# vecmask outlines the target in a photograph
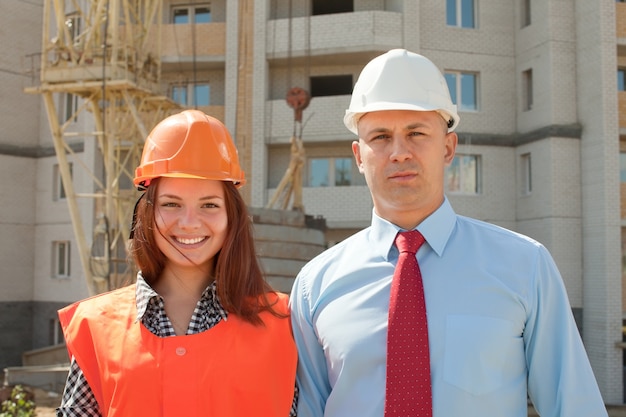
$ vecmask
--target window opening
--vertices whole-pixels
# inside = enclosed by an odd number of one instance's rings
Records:
[[[319,15],[341,13],[346,13],[354,11],[354,0],[312,0],[312,15]]]
[[[521,191],[522,195],[530,195],[532,191],[532,173],[531,156],[530,152],[525,154],[521,155],[521,186],[522,184]]]
[[[478,111],[477,83],[478,76],[474,73],[464,72],[446,71],[444,76],[448,85],[452,101],[457,105],[460,111]]]
[[[480,160],[478,155],[472,155],[456,154],[450,166],[446,168],[445,176],[446,190],[451,193],[468,194],[480,194]]]
[[[54,278],[66,278],[70,276],[70,241],[53,241],[52,244],[53,255],[52,258],[53,263],[52,268],[52,274]]]
[[[446,0],[446,24],[449,26],[454,26],[464,28],[476,28],[475,18],[476,14],[474,0]]]
[[[331,76],[310,76],[311,96],[314,97],[344,95],[351,95],[353,87],[352,75],[333,75]]]
[[[533,105],[533,76],[532,69],[528,69],[522,73],[522,78],[523,98],[524,102],[523,103],[523,110],[528,111],[532,109]]]

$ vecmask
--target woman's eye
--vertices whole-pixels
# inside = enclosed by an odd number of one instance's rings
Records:
[[[213,203],[205,203],[203,206],[203,207],[208,208],[215,208],[220,207],[217,204]]]

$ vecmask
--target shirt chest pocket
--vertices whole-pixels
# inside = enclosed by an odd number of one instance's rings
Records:
[[[446,324],[446,337],[443,370],[443,379],[448,383],[453,385],[474,395],[484,395],[498,389],[510,380],[525,377],[525,367],[523,343],[522,337],[516,333],[513,323],[507,320],[482,316],[452,315],[447,317]]]

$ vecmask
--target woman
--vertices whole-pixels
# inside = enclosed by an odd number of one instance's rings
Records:
[[[70,305],[58,312],[72,363],[61,406],[57,410],[57,416],[270,416],[285,417],[295,412],[294,386],[297,357],[290,329],[286,296],[274,292],[264,280],[255,253],[251,221],[238,189],[245,181],[231,137],[223,124],[199,111],[188,110],[167,118],[156,126],[147,139],[134,182],[144,193],[136,205],[131,236],[131,254],[140,271],[135,284]]]

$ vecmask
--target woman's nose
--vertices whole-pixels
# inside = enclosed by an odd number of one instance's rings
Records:
[[[186,228],[195,228],[199,226],[200,222],[197,214],[194,208],[186,208],[183,212],[181,217],[179,221],[180,226]]]

